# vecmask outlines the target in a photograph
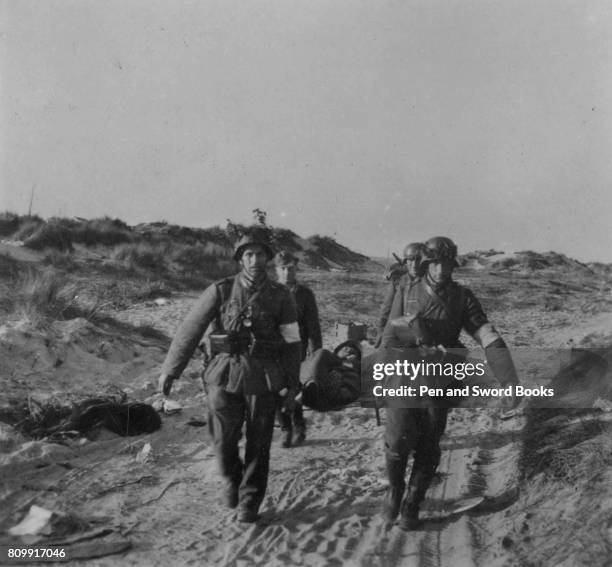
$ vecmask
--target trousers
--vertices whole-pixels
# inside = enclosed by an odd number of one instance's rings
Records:
[[[303,414],[303,408],[302,404],[296,403],[294,409],[291,413],[285,413],[280,407],[277,412],[278,420],[282,431],[293,431],[305,434],[306,430],[306,423]]]
[[[421,500],[433,478],[441,457],[440,440],[446,427],[448,412],[447,408],[429,408],[387,408],[386,412],[385,443],[385,452],[389,482],[392,487],[400,488],[404,486],[407,463],[410,453],[414,450],[414,461],[408,486],[417,490]]]
[[[208,386],[208,399],[209,421],[215,453],[221,474],[228,486],[238,487],[239,507],[257,511],[263,500],[267,488],[270,454],[276,407],[275,395],[270,392],[258,395],[244,395],[240,393],[229,393],[218,387]],[[246,423],[245,435],[246,439],[244,459],[239,456],[239,443],[242,433],[242,426]]]

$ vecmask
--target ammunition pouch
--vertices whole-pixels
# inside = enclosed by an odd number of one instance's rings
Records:
[[[211,355],[214,356],[219,353],[236,354],[241,354],[249,352],[250,342],[250,337],[242,335],[236,332],[231,332],[224,334],[213,334],[209,335]]]
[[[275,360],[279,358],[281,353],[281,343],[269,341],[262,341],[252,337],[236,332],[232,332],[224,334],[211,334],[209,337],[211,356],[221,353],[225,353],[234,355],[241,354],[247,354],[253,358]]]

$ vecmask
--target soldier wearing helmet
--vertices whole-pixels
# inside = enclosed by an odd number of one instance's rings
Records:
[[[517,384],[517,375],[509,352],[503,339],[487,318],[479,302],[471,291],[453,281],[452,274],[457,265],[457,246],[448,237],[435,237],[426,241],[423,248],[422,264],[425,274],[411,285],[399,287],[394,296],[389,318],[382,337],[382,348],[408,348],[415,345],[402,344],[407,340],[421,345],[425,349],[457,349],[462,347],[458,337],[463,329],[484,348],[489,366],[502,385]],[[448,410],[437,402],[424,398],[420,407],[401,407],[388,403],[385,433],[385,454],[389,488],[385,502],[384,515],[389,522],[393,522],[401,511],[400,528],[415,529],[418,525],[419,508],[440,461],[440,439],[445,429]],[[417,333],[403,335],[397,331],[403,321],[418,322]],[[407,462],[411,451],[414,451],[414,461],[407,488],[405,481]],[[518,401],[514,397],[513,406]]]
[[[230,508],[239,507],[237,519],[242,522],[255,522],[266,491],[272,437],[278,396],[282,396],[288,410],[292,409],[298,389],[301,347],[295,302],[288,288],[268,279],[266,270],[267,262],[273,258],[272,249],[262,234],[254,232],[241,237],[234,249],[234,257],[240,267],[240,274],[213,283],[204,291],[178,329],[163,364],[158,389],[168,396],[175,380],[179,378],[207,329],[212,358],[206,368],[203,376],[208,395],[209,423],[221,474],[226,482],[225,501]],[[244,459],[239,458],[239,443],[242,427],[246,422],[246,442]]]
[[[381,344],[383,332],[388,320],[394,296],[398,287],[403,287],[411,285],[422,275],[422,259],[424,247],[422,243],[413,242],[406,245],[403,252],[403,261],[390,267],[385,277],[389,281],[380,313],[377,328],[377,337],[374,347],[378,348]]]
[[[317,305],[313,292],[306,286],[297,281],[297,272],[298,258],[288,251],[284,249],[276,254],[274,262],[278,282],[288,287],[296,301],[297,317],[302,348],[302,361],[309,355],[322,348],[322,338]],[[301,403],[296,403],[293,412],[279,411],[279,420],[283,434],[282,446],[286,448],[302,444],[306,436],[306,423],[303,416],[303,411]]]

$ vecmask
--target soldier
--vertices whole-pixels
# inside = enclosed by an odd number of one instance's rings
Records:
[[[234,259],[240,264],[240,273],[212,284],[202,294],[177,331],[165,360],[159,380],[159,388],[165,395],[169,394],[174,380],[178,379],[190,359],[207,327],[212,323],[212,331],[209,336],[212,358],[205,370],[204,377],[208,395],[209,421],[220,472],[226,482],[225,501],[230,508],[239,507],[237,519],[242,522],[255,523],[267,486],[271,443],[278,395],[284,394],[284,405],[291,411],[299,387],[300,341],[295,302],[288,288],[267,279],[266,264],[274,254],[265,239],[254,233],[240,238],[234,250]],[[242,427],[246,421],[246,441],[244,462],[240,459],[238,446]]]
[[[323,346],[317,305],[313,292],[307,287],[297,282],[296,276],[298,259],[288,251],[281,251],[276,254],[274,261],[278,282],[288,287],[295,298],[297,309],[297,316],[302,347],[302,360]],[[303,415],[303,409],[301,403],[296,403],[292,414],[282,411],[278,412],[279,422],[284,433],[282,446],[286,448],[299,445],[304,442],[306,435],[306,425]]]
[[[503,339],[487,318],[480,304],[471,291],[452,280],[452,273],[457,264],[457,248],[450,238],[436,237],[425,242],[422,262],[426,270],[425,276],[410,285],[400,285],[394,297],[389,320],[382,337],[382,347],[409,347],[415,345],[402,345],[393,329],[393,320],[407,315],[418,319],[422,334],[420,341],[425,349],[446,348],[462,348],[459,337],[462,328],[484,348],[489,366],[502,385],[516,384],[518,380],[510,354]],[[447,409],[425,398],[421,407],[388,407],[385,434],[385,452],[389,488],[384,507],[384,514],[389,522],[393,522],[401,510],[400,527],[408,530],[417,528],[419,508],[433,477],[440,458],[439,442],[446,424]],[[415,450],[414,461],[407,489],[405,483],[407,461],[411,450]],[[518,399],[514,398],[511,405],[516,405]]]
[[[396,290],[403,279],[403,285],[410,285],[423,275],[422,270],[421,261],[424,247],[422,243],[413,242],[408,244],[404,249],[403,254],[404,259],[402,263],[397,263],[391,266],[385,275],[385,279],[389,281],[385,295],[379,318],[377,330],[377,337],[374,347],[378,348],[381,344],[383,332],[388,320]]]

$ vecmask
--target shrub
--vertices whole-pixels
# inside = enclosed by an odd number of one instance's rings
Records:
[[[100,245],[113,246],[135,240],[134,235],[129,227],[124,223],[117,219],[111,219],[108,217],[79,222],[73,229],[73,240],[88,246]]]
[[[20,262],[11,256],[7,254],[0,254],[0,277],[12,280],[16,278],[20,272]]]
[[[52,250],[46,254],[42,261],[44,265],[50,266],[67,271],[72,271],[78,266],[72,254],[68,251]]]
[[[510,257],[492,262],[492,266],[496,268],[507,269],[517,265],[520,263],[520,260],[514,257]]]
[[[24,239],[24,246],[32,249],[39,250],[47,248],[55,248],[59,250],[72,250],[72,234],[70,229],[57,222],[48,222],[40,225],[31,235]]]
[[[34,230],[44,222],[38,215],[25,215],[21,216],[11,212],[7,211],[0,213],[0,237],[9,236],[15,240],[21,240],[33,233]],[[23,228],[24,230],[22,234],[15,234]]]
[[[299,244],[298,239],[299,237],[292,231],[288,229],[274,228],[272,236],[272,243],[275,248],[288,250],[292,252],[302,251],[303,247]]]
[[[215,279],[226,276],[235,271],[235,264],[231,257],[231,251],[227,248],[210,242],[205,245],[185,245],[174,247],[171,252],[171,259],[179,268],[183,274],[191,277],[200,275],[206,278]]]
[[[12,239],[17,240],[24,241],[35,233],[45,222],[41,219],[38,218],[30,219],[21,220],[18,230],[13,234]]]
[[[116,261],[120,262],[129,269],[133,270],[142,269],[146,269],[156,271],[163,271],[166,267],[166,262],[170,246],[168,243],[150,243],[142,242],[140,243],[134,243],[122,244],[115,247],[111,254],[111,258]]]
[[[8,236],[16,232],[20,225],[20,221],[19,216],[13,213],[8,212],[0,213],[0,237]]]
[[[20,277],[15,295],[14,310],[20,317],[25,318],[35,327],[43,326],[51,320],[73,318],[81,314],[76,305],[77,295],[76,285],[69,283],[63,275],[51,270],[40,272],[29,270]]]

